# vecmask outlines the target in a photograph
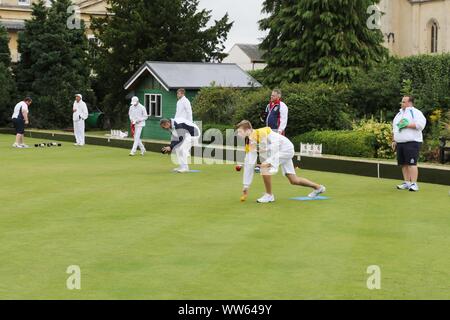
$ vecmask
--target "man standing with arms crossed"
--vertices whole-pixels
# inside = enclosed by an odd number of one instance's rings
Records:
[[[176,108],[176,113],[174,118],[177,119],[182,119],[186,120],[190,122],[193,122],[193,118],[192,109],[190,101],[186,98],[185,93],[185,89],[180,88],[177,92],[177,96],[178,100]]]
[[[425,128],[426,124],[426,119],[421,111],[414,107],[414,98],[410,96],[406,96],[402,99],[400,112],[398,113],[393,122],[394,140],[392,144],[393,149],[397,151],[398,166],[402,166],[402,171],[404,179],[403,184],[397,186],[397,189],[402,190],[408,190],[414,192],[420,191],[417,183],[418,177],[418,163],[420,148],[423,141],[423,136],[422,132]]]
[[[85,146],[85,121],[88,117],[88,109],[86,103],[82,99],[82,94],[75,94],[75,100],[73,106],[73,116],[74,132],[76,141],[75,146]]]

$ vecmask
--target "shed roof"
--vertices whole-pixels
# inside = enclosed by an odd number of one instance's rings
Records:
[[[261,84],[235,64],[215,63],[189,62],[162,62],[146,61],[140,68],[127,82],[123,87],[127,90],[135,86],[136,83],[142,75],[151,74],[167,90],[180,88],[191,89],[199,89],[205,87],[216,86],[242,88],[261,87]]]

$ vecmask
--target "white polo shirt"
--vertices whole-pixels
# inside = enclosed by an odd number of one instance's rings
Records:
[[[400,111],[394,119],[393,124],[394,141],[398,143],[413,142],[423,142],[423,136],[422,132],[425,128],[427,123],[426,119],[421,111],[413,107],[409,107],[404,109],[400,109]],[[416,123],[416,129],[406,128],[400,130],[397,125],[403,118],[407,118],[410,123]]]
[[[12,119],[15,119],[19,117],[20,110],[22,109],[22,112],[27,113],[29,112],[28,107],[28,106],[24,101],[20,101],[22,102],[17,103],[14,109],[13,116],[12,114]]]
[[[190,101],[184,96],[177,101],[177,102],[175,118],[180,119],[184,119],[190,122],[194,122],[193,121],[192,109]]]

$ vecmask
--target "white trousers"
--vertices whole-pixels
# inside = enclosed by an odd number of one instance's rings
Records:
[[[178,145],[174,148],[176,159],[173,158],[174,153],[172,153],[172,161],[177,164],[178,164],[180,169],[184,169],[187,170],[189,169],[188,162],[189,164],[188,159],[191,154],[192,143],[192,139],[190,135],[186,135],[182,143]]]
[[[134,153],[136,152],[138,147],[142,151],[140,152],[145,151],[145,147],[142,142],[141,139],[141,135],[143,128],[144,127],[141,127],[135,126],[134,143],[131,152]]]
[[[80,120],[78,121],[74,121],[74,131],[76,142],[76,143],[80,145],[84,145],[85,143],[85,122],[84,120]]]

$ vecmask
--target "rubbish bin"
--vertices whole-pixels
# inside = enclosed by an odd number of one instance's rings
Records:
[[[103,117],[104,117],[102,112],[95,112],[89,114],[87,119],[86,122],[87,126],[91,128],[101,128],[102,126]]]

